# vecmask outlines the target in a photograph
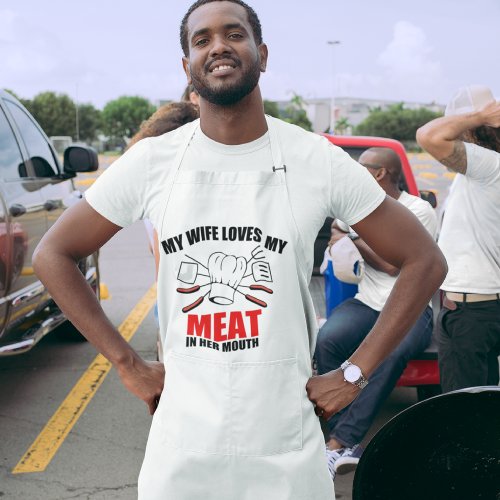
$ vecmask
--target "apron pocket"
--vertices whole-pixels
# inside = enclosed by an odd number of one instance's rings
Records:
[[[231,364],[231,427],[232,431],[231,448],[234,454],[246,456],[260,456],[284,453],[302,448],[302,428],[301,389],[299,383],[297,360],[294,358],[269,362],[239,362]]]
[[[229,370],[229,365],[175,353],[170,353],[165,363],[166,369],[165,384],[160,403],[162,415],[162,423],[165,441],[174,446],[189,451],[225,454],[229,453]]]

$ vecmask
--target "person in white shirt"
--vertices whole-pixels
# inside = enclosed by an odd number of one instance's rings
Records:
[[[340,230],[343,224],[333,225],[330,251],[334,260],[336,251],[342,251],[339,245],[337,250],[335,242],[350,236],[364,260],[364,273],[359,284],[359,291],[354,298],[348,299],[337,306],[319,332],[315,355],[319,375],[339,367],[362,342],[377,320],[395,284],[399,269],[378,256],[356,233],[347,233]],[[370,427],[381,405],[390,393],[411,358],[424,350],[430,343],[433,326],[431,306],[427,306],[407,335],[390,355],[373,374],[369,384],[352,404],[328,420],[329,437],[326,454],[331,475],[344,474],[356,466],[363,450],[360,444]],[[359,161],[369,171],[386,193],[413,212],[434,239],[437,235],[438,221],[434,210],[429,203],[400,189],[401,165],[399,157],[393,150],[386,148],[370,148],[360,156]]]
[[[82,201],[68,210],[42,239],[34,259],[35,270],[68,318],[116,367],[124,386],[145,402],[154,416],[138,483],[139,500],[231,500],[247,498],[290,500],[334,500],[334,490],[324,459],[324,441],[317,415],[330,416],[351,402],[380,363],[393,350],[426,305],[446,274],[446,261],[432,238],[405,207],[388,197],[364,168],[325,138],[265,115],[258,80],[266,69],[268,52],[256,12],[240,0],[197,0],[182,19],[180,33],[185,74],[200,95],[200,119],[167,134],[140,141],[101,175]],[[402,269],[382,315],[363,345],[350,358],[349,375],[339,370],[313,378],[311,363],[317,332],[316,316],[308,288],[313,262],[313,245],[318,231],[328,215],[342,218],[387,259]],[[75,262],[93,252],[124,227],[144,218],[150,219],[159,236],[158,308],[165,364],[145,361],[123,338],[106,317]],[[417,279],[425,272],[432,273],[428,280]]]
[[[449,169],[457,173],[447,203],[438,244],[445,255],[449,265],[449,272],[441,288],[446,292],[439,318],[438,355],[440,370],[441,386],[445,392],[473,386],[499,385],[500,325],[500,102],[496,102],[490,89],[479,85],[470,85],[459,90],[447,106],[444,117],[431,121],[417,131],[417,139],[420,145]]]

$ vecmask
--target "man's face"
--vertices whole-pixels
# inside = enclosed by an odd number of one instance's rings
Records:
[[[189,56],[183,58],[183,65],[190,84],[191,82],[202,98],[213,104],[225,106],[235,104],[253,91],[258,83],[261,71],[265,71],[267,59],[267,47],[263,44],[257,47],[245,10],[242,6],[230,2],[216,1],[202,6],[192,12],[187,22],[188,36]]]

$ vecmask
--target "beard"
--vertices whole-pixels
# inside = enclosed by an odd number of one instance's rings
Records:
[[[259,82],[260,76],[260,63],[258,59],[244,71],[238,81],[229,83],[221,82],[219,84],[210,86],[206,79],[201,73],[191,72],[192,85],[201,97],[212,104],[222,106],[230,106],[236,104],[253,91]],[[237,67],[242,65],[239,61],[234,61]],[[208,63],[204,68],[205,72],[208,67]]]

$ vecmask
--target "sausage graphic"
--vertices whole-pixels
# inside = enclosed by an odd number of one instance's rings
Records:
[[[196,301],[183,308],[182,309],[183,312],[186,313],[197,307],[203,302],[204,298],[204,296],[199,298]]]
[[[194,286],[189,288],[177,288],[177,292],[180,293],[186,294],[193,293],[199,290],[200,288],[199,284]]]
[[[256,290],[263,291],[269,294],[273,294],[273,290],[263,285],[262,285],[253,284],[248,287],[252,290]]]

